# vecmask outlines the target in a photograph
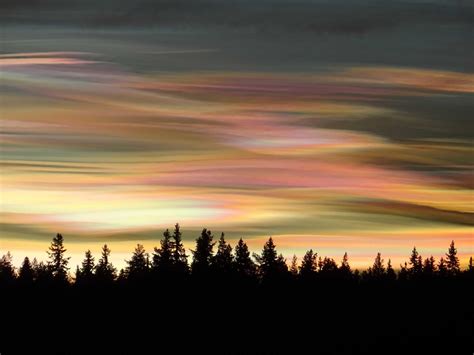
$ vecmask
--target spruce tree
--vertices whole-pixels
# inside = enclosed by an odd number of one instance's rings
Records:
[[[409,271],[408,270],[408,265],[406,261],[403,266],[400,263],[400,271],[398,276],[398,280],[400,281],[404,281],[408,280]]]
[[[134,281],[139,281],[143,280],[147,277],[148,271],[148,256],[142,244],[137,244],[135,249],[130,260],[126,262],[128,265],[126,269],[126,274],[129,280],[133,282]]]
[[[90,284],[93,282],[95,265],[94,264],[94,258],[90,250],[85,251],[85,255],[81,268],[78,268],[76,272],[76,283],[80,285],[81,284]]]
[[[283,255],[283,254],[280,253],[277,258],[276,266],[277,268],[277,272],[282,276],[286,275],[288,272],[288,267],[286,261],[286,260]]]
[[[426,277],[433,277],[436,271],[436,264],[435,260],[433,256],[430,256],[430,258],[426,258],[424,261],[423,266],[423,275]]]
[[[301,264],[300,271],[300,275],[303,279],[312,278],[316,274],[317,268],[317,253],[314,253],[312,249],[311,249],[307,251],[303,257]]]
[[[250,256],[250,253],[247,244],[240,238],[235,248],[234,268],[239,276],[245,278],[251,278],[255,276],[256,267]]]
[[[34,280],[34,271],[33,266],[30,261],[28,257],[25,257],[19,271],[19,281],[24,284],[31,284]]]
[[[336,273],[338,269],[337,267],[337,263],[331,258],[325,257],[323,260],[321,268],[321,271],[322,275],[333,277]]]
[[[340,268],[339,269],[343,275],[350,275],[351,273],[351,268],[348,261],[348,256],[347,252],[345,252],[342,259]]]
[[[116,269],[109,260],[110,255],[111,251],[105,243],[101,252],[101,257],[98,261],[95,272],[96,278],[100,284],[105,285],[110,283],[114,281],[117,277],[116,273]]]
[[[173,243],[171,239],[171,235],[168,229],[166,229],[163,234],[160,244],[160,248],[154,248],[154,251],[152,264],[152,268],[155,274],[162,274],[160,276],[169,275],[173,268]]]
[[[446,264],[444,257],[441,257],[438,263],[438,275],[443,278],[447,276],[448,272]]]
[[[277,253],[275,245],[271,236],[268,241],[264,245],[261,255],[255,254],[253,255],[256,260],[258,265],[258,269],[260,276],[264,277],[270,275],[275,268],[277,257]]]
[[[272,238],[270,237],[264,245],[263,249],[260,255],[255,254],[254,256],[258,264],[259,273],[262,279],[272,280],[284,276],[288,272],[288,268],[285,261],[284,257],[280,254],[280,255],[277,254],[276,247],[274,243]]]
[[[204,228],[201,233],[201,234],[196,240],[196,249],[192,251],[193,255],[192,269],[192,273],[196,275],[201,275],[208,274],[210,270],[211,263],[213,256],[213,247],[215,243],[213,240],[213,236],[210,230]]]
[[[38,262],[36,258],[34,258],[33,261],[32,265],[35,277],[35,280],[37,284],[41,286],[45,286],[49,284],[53,279],[53,277],[50,265],[43,262]]]
[[[15,278],[16,278],[15,269],[12,263],[12,256],[10,252],[8,250],[7,254],[3,255],[0,259],[0,285],[8,285],[14,282]]]
[[[446,267],[449,274],[453,275],[457,275],[460,271],[460,267],[459,260],[457,256],[457,249],[455,248],[454,239],[451,243],[447,253],[446,254]]]
[[[395,281],[396,279],[396,274],[393,268],[391,263],[391,259],[389,259],[387,264],[387,268],[386,273],[387,280],[391,281]]]
[[[422,270],[422,264],[421,257],[416,249],[416,247],[414,247],[412,251],[412,253],[409,260],[410,267],[409,271],[412,277],[416,277],[420,275]]]
[[[370,276],[374,279],[379,280],[384,278],[385,274],[384,259],[381,258],[381,253],[379,252],[376,257],[374,261],[374,263],[371,269],[371,274]]]
[[[291,264],[290,269],[290,274],[294,277],[298,276],[298,260],[296,255],[293,255]]]
[[[65,252],[67,251],[63,245],[64,239],[62,235],[58,233],[53,239],[48,251],[47,252],[50,260],[48,264],[50,268],[53,277],[56,282],[63,283],[67,283],[68,276],[68,272],[69,268],[67,267],[70,257],[65,257]]]
[[[172,252],[173,259],[174,271],[179,275],[183,276],[187,274],[189,270],[188,262],[188,258],[182,241],[182,234],[180,230],[180,226],[176,222],[175,227],[173,234],[173,254]]]
[[[231,274],[233,263],[232,247],[225,241],[224,233],[221,233],[221,236],[218,242],[217,252],[213,258],[212,261],[213,270],[222,276]]]

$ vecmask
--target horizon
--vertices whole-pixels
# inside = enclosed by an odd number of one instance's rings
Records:
[[[17,267],[25,255],[45,259],[47,247],[55,233],[63,234],[73,266],[88,248],[96,255],[105,242],[111,247],[114,263],[121,268],[139,242],[150,252],[160,239],[163,231],[179,220],[183,228],[186,249],[191,248],[203,225],[219,236],[222,231],[233,246],[241,236],[255,253],[260,251],[267,237],[273,237],[278,249],[287,259],[311,249],[338,262],[346,251],[353,266],[369,267],[378,251],[397,268],[415,245],[424,257],[444,255],[451,240],[455,240],[463,267],[473,253],[472,142],[474,102],[474,66],[472,59],[472,5],[441,0],[368,2],[276,1],[268,12],[269,1],[238,1],[231,5],[213,1],[78,1],[48,0],[1,3],[0,10],[3,37],[0,52],[1,109],[0,254],[10,251]]]
[[[142,245],[151,259],[154,253],[154,247],[160,248],[160,243],[162,236],[153,241],[149,240],[144,243],[136,243],[127,253],[123,244],[119,252],[114,252],[113,243],[109,243],[105,242],[87,250],[79,251],[79,244],[75,244],[74,252],[69,251],[67,238],[64,238],[66,253],[65,257],[70,257],[68,265],[70,276],[74,278],[74,274],[76,267],[80,267],[86,251],[90,250],[96,262],[99,258],[103,245],[106,244],[111,251],[110,258],[111,263],[119,270],[127,268],[127,262],[130,258],[135,248],[138,244]],[[297,257],[298,266],[300,264],[305,253],[311,249],[318,257],[323,259],[327,257],[334,260],[339,267],[344,253],[348,254],[349,264],[353,270],[363,271],[371,267],[378,251],[374,253],[373,257],[370,261],[365,257],[358,259],[353,259],[349,251],[345,251],[339,258],[319,252],[317,249],[312,248],[302,249],[297,253],[290,255],[286,255],[280,252],[279,246],[276,242],[276,249],[278,254],[282,254],[285,259],[286,264],[290,267],[293,256]],[[48,244],[42,254],[38,247],[32,250],[32,255],[25,255],[22,257],[15,257],[12,253],[12,265],[19,269],[25,257],[28,257],[32,262],[34,258],[39,262],[49,263],[48,259],[47,250],[50,244]],[[397,272],[399,272],[404,263],[409,261],[409,252],[404,256],[394,257],[381,253],[382,261],[386,266],[390,259],[393,269]],[[250,254],[253,260],[255,254],[259,255],[266,241],[270,238],[275,239],[271,236],[261,240],[261,246],[256,245],[256,240],[248,240],[241,238],[249,247]],[[183,244],[187,254],[189,264],[193,259],[191,250],[195,250],[195,241],[185,240],[186,231],[181,229],[183,240]],[[466,253],[456,247],[461,269],[466,269],[469,264],[469,260],[473,255]],[[425,255],[421,249],[414,245],[423,260],[430,257],[434,257],[437,263],[442,258],[446,259],[447,245],[443,253],[436,255],[431,254]],[[215,242],[214,253],[216,252],[218,240],[223,232],[215,233],[211,231],[214,237],[213,241]],[[230,241],[226,238],[227,243],[232,247],[232,253],[239,239]],[[125,242],[127,246],[129,242]],[[199,236],[200,232],[196,234]]]

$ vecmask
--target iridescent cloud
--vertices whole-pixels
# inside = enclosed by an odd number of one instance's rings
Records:
[[[385,122],[395,117],[407,123],[407,129],[426,124],[408,106],[386,105],[388,99],[401,102],[415,96],[426,97],[469,95],[473,93],[473,76],[445,71],[384,67],[339,67],[324,73],[302,73],[202,72],[151,74],[133,74],[90,53],[52,52],[48,53],[11,53],[0,56],[4,87],[2,91],[1,158],[2,167],[1,196],[2,249],[9,249],[15,254],[46,247],[51,236],[58,231],[63,232],[76,259],[85,248],[98,249],[104,240],[116,248],[122,266],[124,254],[138,241],[144,241],[149,248],[159,239],[161,230],[178,221],[183,225],[189,248],[200,227],[228,231],[231,243],[241,236],[247,238],[255,252],[269,235],[274,236],[283,253],[301,255],[308,247],[337,258],[348,250],[358,265],[367,265],[378,250],[400,263],[415,243],[426,254],[440,255],[452,239],[456,239],[463,258],[472,252],[472,174],[469,160],[470,142],[445,133],[444,139],[395,140],[384,134]],[[366,129],[364,119],[378,120],[380,131]],[[358,125],[357,129],[334,127],[338,121]]]

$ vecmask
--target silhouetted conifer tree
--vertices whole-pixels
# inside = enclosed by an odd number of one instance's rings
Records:
[[[348,261],[348,256],[347,252],[345,252],[342,259],[340,268],[339,269],[342,275],[345,276],[350,276],[352,272],[351,273],[351,268]]]
[[[303,257],[301,264],[300,271],[300,275],[303,279],[312,278],[315,276],[317,269],[317,253],[314,253],[312,249],[311,249],[307,251]]]
[[[398,277],[399,281],[406,281],[408,278],[409,273],[408,269],[408,265],[406,261],[403,266],[400,263],[400,271]]]
[[[10,252],[6,252],[8,253],[4,255],[0,258],[0,284],[7,285],[13,283],[16,277],[15,270],[12,263],[12,257]]]
[[[423,266],[423,275],[426,277],[433,277],[436,271],[436,264],[435,260],[433,256],[430,256],[430,258],[426,258],[424,261]]]
[[[460,271],[460,267],[459,260],[457,256],[457,250],[455,247],[454,240],[453,240],[450,245],[448,252],[446,255],[446,267],[449,274],[455,275],[459,273]]]
[[[385,272],[384,261],[381,257],[381,253],[377,253],[377,255],[374,261],[374,263],[371,269],[370,270],[370,274],[371,278],[378,280],[383,279],[385,275]]]
[[[148,256],[142,244],[137,244],[135,249],[130,260],[126,262],[128,265],[125,271],[128,279],[132,281],[141,281],[145,279],[148,273]]]
[[[422,264],[421,257],[416,249],[416,247],[414,247],[412,251],[412,253],[409,260],[410,268],[409,267],[409,272],[412,277],[417,277],[421,274],[422,270]]]
[[[391,259],[389,259],[387,264],[387,268],[386,273],[387,280],[391,281],[395,281],[397,277],[395,272],[393,268],[391,263]]]
[[[36,283],[40,285],[46,285],[50,283],[53,279],[51,268],[49,265],[42,262],[38,262],[36,258],[34,258],[33,261],[32,265],[34,272]]]
[[[247,244],[240,238],[235,248],[234,268],[239,276],[246,278],[250,278],[255,276],[256,267],[250,256],[250,252],[249,252]]]
[[[212,265],[214,270],[221,276],[225,275],[229,275],[232,271],[233,262],[232,247],[226,242],[224,237],[224,233],[222,233],[218,243],[217,251],[215,255],[212,260]]]
[[[259,269],[260,276],[264,279],[273,279],[283,275],[289,270],[282,255],[277,255],[276,247],[274,243],[272,238],[270,237],[268,241],[264,245],[261,255],[254,254],[254,256],[257,261]]]
[[[469,260],[468,266],[468,270],[467,271],[471,273],[474,272],[473,261],[473,257],[471,256]]]
[[[331,258],[325,257],[322,262],[321,271],[322,275],[329,276],[334,276],[338,269],[337,267],[337,263]]]
[[[160,244],[160,248],[154,248],[153,260],[152,264],[152,268],[155,274],[163,276],[165,275],[169,275],[173,268],[173,244],[170,233],[168,229],[166,229],[161,240]]]
[[[65,253],[67,250],[65,249],[63,244],[64,240],[62,235],[58,233],[53,239],[48,251],[48,255],[50,260],[48,264],[50,268],[53,277],[55,281],[62,283],[68,283],[68,277],[67,273],[69,268],[67,267],[70,257],[65,257]]]
[[[89,285],[93,282],[95,265],[94,262],[94,258],[90,250],[86,250],[84,259],[82,262],[82,266],[81,268],[77,268],[76,273],[76,283],[85,285]]]
[[[33,266],[30,261],[28,257],[25,257],[19,271],[19,281],[24,284],[31,284],[34,280],[35,277],[34,272]]]
[[[188,273],[189,269],[187,257],[186,252],[184,246],[182,242],[182,234],[180,230],[180,226],[176,222],[175,227],[173,234],[173,258],[174,268],[175,272],[179,275],[184,275]]]
[[[283,255],[283,254],[280,253],[277,258],[277,264],[278,272],[282,274],[283,275],[287,273],[288,273],[288,267],[286,261],[286,260]]]
[[[445,260],[444,261],[444,257],[441,257],[438,263],[438,275],[443,278],[447,276],[448,272]]]
[[[210,270],[210,267],[213,256],[213,247],[215,243],[211,240],[213,240],[213,236],[210,230],[203,229],[201,235],[196,240],[196,250],[192,251],[193,255],[192,269],[192,273],[196,275],[202,274],[200,275],[208,274]]]
[[[117,276],[116,273],[116,269],[113,265],[109,260],[110,255],[111,251],[105,243],[101,252],[101,257],[98,261],[95,272],[96,278],[100,283],[105,284],[109,284],[115,280]]]

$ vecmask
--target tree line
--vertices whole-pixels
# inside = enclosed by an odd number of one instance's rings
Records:
[[[467,269],[462,271],[454,241],[451,242],[446,254],[437,261],[431,256],[424,259],[414,246],[408,261],[401,265],[399,271],[395,271],[389,258],[386,264],[380,253],[377,253],[372,266],[361,272],[350,267],[348,253],[344,254],[339,264],[334,259],[320,256],[311,249],[306,252],[301,261],[294,255],[289,266],[283,255],[279,254],[271,237],[266,241],[260,254],[251,254],[245,241],[241,238],[233,249],[228,243],[223,232],[216,242],[210,230],[204,228],[196,241],[195,247],[188,256],[182,241],[182,235],[179,224],[176,224],[173,231],[165,230],[159,247],[155,247],[151,255],[138,243],[130,259],[126,261],[127,266],[119,271],[114,266],[110,260],[111,249],[105,244],[102,248],[100,258],[96,261],[90,250],[86,251],[82,264],[77,266],[73,277],[69,271],[69,258],[66,254],[63,235],[57,234],[53,239],[47,252],[49,261],[39,262],[25,257],[18,271],[13,265],[10,251],[0,258],[0,286],[21,285],[59,285],[94,286],[118,284],[126,285],[149,284],[155,282],[182,282],[188,280],[202,281],[209,280],[224,282],[238,282],[250,284],[279,283],[295,280],[305,283],[315,283],[319,280],[356,283],[379,281],[388,282],[417,280],[452,279],[474,275],[473,260],[471,256]]]

